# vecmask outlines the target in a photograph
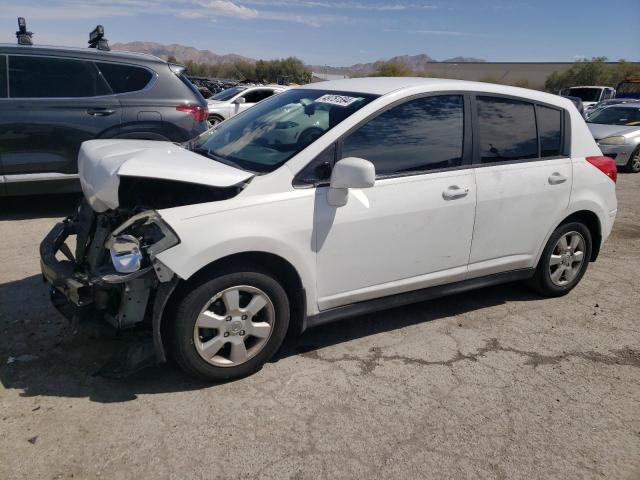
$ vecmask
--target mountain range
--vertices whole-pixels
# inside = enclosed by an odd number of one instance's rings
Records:
[[[180,62],[190,62],[213,64],[227,64],[242,61],[254,63],[256,59],[234,54],[219,55],[209,50],[200,50],[193,47],[176,44],[166,45],[154,42],[137,41],[126,43],[115,43],[110,46],[114,50],[123,50],[151,54],[166,59],[171,56],[176,58]],[[383,61],[392,61],[403,65],[413,72],[419,72],[424,70],[427,63],[439,62],[426,54],[417,55],[403,55],[368,63],[360,63],[344,67],[335,67],[327,65],[307,65],[309,69],[315,72],[337,75],[366,75],[375,71],[378,64]],[[469,57],[460,56],[444,60],[442,62],[465,63],[485,62],[485,60]]]

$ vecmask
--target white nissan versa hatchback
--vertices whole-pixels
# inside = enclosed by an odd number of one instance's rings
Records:
[[[297,331],[354,315],[502,282],[526,280],[543,296],[563,296],[578,283],[610,233],[616,213],[616,164],[600,152],[582,117],[569,100],[536,91],[482,83],[418,78],[368,78],[325,82],[292,89],[264,101],[185,144],[130,140],[94,140],[83,143],[79,156],[79,172],[86,201],[74,216],[57,225],[41,244],[42,272],[51,284],[54,304],[71,303],[77,314],[102,317],[120,329],[144,322],[152,329],[157,359],[163,361],[170,353],[187,372],[212,380],[232,379],[255,372],[276,352],[288,330]],[[71,235],[76,236],[75,253],[64,242]]]

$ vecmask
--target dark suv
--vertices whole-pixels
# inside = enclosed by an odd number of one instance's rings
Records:
[[[99,50],[0,44],[0,196],[69,191],[78,190],[77,154],[82,141],[99,138],[130,138],[184,142],[207,130],[207,103],[199,92],[184,76],[184,67],[173,65],[151,55]]]

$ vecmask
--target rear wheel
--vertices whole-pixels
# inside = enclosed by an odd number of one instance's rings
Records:
[[[592,239],[589,229],[583,224],[579,222],[571,222],[559,226],[552,234],[544,250],[531,283],[534,289],[544,296],[554,297],[565,295],[578,284],[587,269],[592,250]]]
[[[635,150],[631,155],[625,167],[625,171],[632,173],[636,173],[640,172],[640,146],[635,149]]]
[[[287,331],[289,320],[289,304],[286,293],[278,282],[266,272],[254,271],[241,271],[225,274],[200,284],[179,303],[174,321],[174,351],[177,362],[188,373],[212,381],[225,381],[250,375],[260,369],[279,348]]]

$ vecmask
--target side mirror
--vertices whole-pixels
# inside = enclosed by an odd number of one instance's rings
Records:
[[[242,104],[246,103],[246,98],[242,97],[238,97],[232,102],[235,104]]]
[[[348,188],[368,188],[374,186],[376,173],[374,165],[370,162],[360,158],[350,157],[337,161],[331,174],[330,187],[328,191],[327,198],[330,205],[338,207],[346,205],[348,197]]]

